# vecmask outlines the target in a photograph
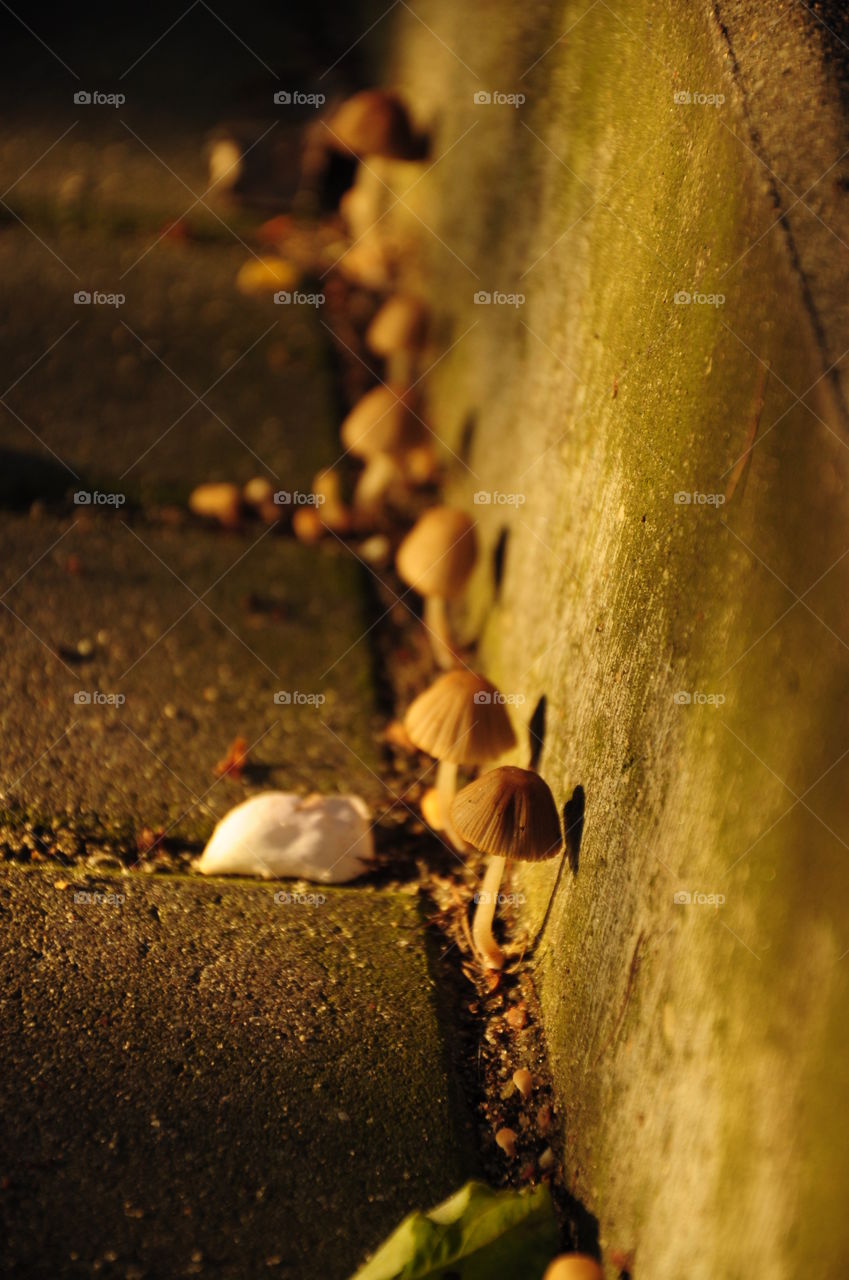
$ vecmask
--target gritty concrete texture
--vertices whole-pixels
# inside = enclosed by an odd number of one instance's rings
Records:
[[[402,895],[322,890],[324,901],[300,904],[276,900],[274,886],[126,876],[74,877],[5,867],[0,880],[0,912],[6,944],[0,967],[0,1015],[5,1031],[0,1049],[0,1175],[3,1184],[0,1270],[14,1278],[206,1276],[344,1280],[408,1210],[440,1200],[475,1171],[466,1119],[451,1078],[417,903]]]
[[[184,501],[195,484],[208,480],[245,481],[254,476],[266,477],[277,490],[308,491],[315,471],[339,457],[335,407],[326,353],[326,335],[315,306],[275,305],[271,294],[245,299],[234,287],[238,269],[258,252],[258,246],[157,240],[157,234],[104,237],[92,233],[49,235],[51,253],[21,228],[0,235],[0,270],[17,301],[0,326],[4,364],[3,445],[17,455],[40,458],[56,477],[48,492],[85,489],[119,493],[135,503]],[[114,301],[74,303],[79,290]],[[18,485],[8,483],[9,499],[16,498]]]
[[[434,124],[434,168],[411,190],[409,170],[387,164],[373,190],[378,212],[403,195],[387,221],[390,234],[409,237],[408,284],[425,289],[437,312],[429,411],[455,456],[450,498],[477,514],[484,553],[462,623],[480,636],[485,671],[510,695],[526,763],[530,718],[544,731],[540,767],[562,806],[580,784],[587,794],[583,842],[567,862],[522,872],[525,928],[538,939],[533,959],[562,1109],[568,1185],[597,1221],[603,1246],[634,1253],[637,1276],[789,1280],[808,1269],[837,1280],[849,1266],[845,1204],[849,1152],[835,1119],[847,1106],[849,904],[846,709],[849,692],[849,472],[840,379],[821,376],[845,348],[846,248],[841,242],[844,109],[818,6],[772,5],[534,3],[486,10],[492,22],[470,23],[465,9],[435,0],[398,19],[396,57],[387,74]],[[811,217],[793,201],[768,172],[783,155],[794,166],[779,172],[798,195],[832,164],[811,198],[826,227],[809,236]],[[474,101],[479,93],[525,94],[524,104]]]
[[[371,718],[374,714],[368,649],[359,641],[367,625],[361,613],[359,567],[344,549],[309,549],[256,525],[242,535],[188,527],[163,529],[125,520],[121,511],[91,516],[80,507],[75,517],[63,519],[6,516],[0,523],[3,605],[0,628],[5,659],[2,670],[3,810],[10,842],[22,824],[66,832],[63,842],[72,852],[75,839],[89,836],[131,849],[142,828],[167,831],[173,842],[205,841],[215,820],[253,789],[357,790],[371,799],[379,795]],[[217,779],[213,771],[237,735],[247,740],[252,766],[243,780]]]

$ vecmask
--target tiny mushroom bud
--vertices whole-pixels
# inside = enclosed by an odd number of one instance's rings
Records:
[[[544,1273],[543,1280],[604,1280],[604,1273],[601,1267],[593,1258],[583,1254],[569,1254],[559,1256],[552,1261]]]
[[[527,1099],[531,1095],[533,1088],[533,1083],[530,1071],[526,1068],[519,1068],[514,1073],[512,1077],[512,1081],[516,1089],[521,1095],[523,1099]]]
[[[270,293],[291,290],[298,283],[299,273],[293,264],[280,257],[268,256],[262,258],[254,257],[245,262],[237,273],[236,284],[238,291],[247,295]]]
[[[292,514],[292,529],[297,539],[305,545],[313,545],[321,540],[325,536],[327,529],[315,507],[300,507]]]
[[[267,503],[273,501],[274,487],[266,477],[254,477],[245,484],[242,491],[242,495],[245,503],[252,507],[261,508]]]
[[[517,1148],[517,1135],[512,1129],[505,1127],[499,1129],[495,1135],[495,1140],[500,1149],[511,1159],[515,1157]]]
[[[468,581],[477,557],[477,540],[474,522],[463,511],[443,506],[426,511],[400,545],[396,558],[396,567],[401,578],[424,597],[424,623],[429,632],[434,655],[440,667],[450,667],[457,663],[446,616],[445,601],[460,594]]]
[[[317,497],[322,521],[327,527],[337,533],[343,534],[350,531],[351,517],[342,497],[341,483],[339,471],[333,468],[327,468],[318,472],[313,479],[312,492]]]
[[[385,301],[373,318],[365,335],[366,344],[373,353],[387,360],[390,377],[401,382],[410,380],[413,373],[415,354],[423,344],[426,327],[427,313],[424,304],[410,295],[395,294]]]
[[[442,830],[442,808],[438,790],[434,788],[428,788],[422,795],[420,803],[420,810],[423,819],[432,830],[437,831]]]
[[[368,518],[378,514],[387,489],[400,474],[399,462],[408,448],[421,443],[426,434],[426,428],[412,409],[409,392],[402,388],[381,385],[367,392],[348,414],[341,427],[341,440],[346,449],[366,463],[357,483],[354,496],[354,509],[362,516]]]
[[[387,246],[377,238],[376,233],[372,232],[361,239],[339,258],[336,265],[343,276],[351,283],[367,289],[378,291],[388,289],[391,285],[393,270],[392,254]]]
[[[225,526],[232,527],[238,524],[241,511],[241,494],[237,484],[223,483],[205,483],[198,486],[191,493],[188,502],[190,510],[196,515],[209,519],[213,519]]]
[[[438,759],[436,787],[440,797],[440,827],[457,850],[464,853],[466,846],[451,824],[450,807],[456,791],[458,766],[471,767],[489,762],[508,752],[515,744],[515,736],[503,702],[495,686],[484,678],[466,669],[456,669],[443,674],[409,706],[404,719],[404,726],[413,745]]]
[[[209,175],[211,187],[217,187],[221,190],[232,190],[238,182],[243,172],[242,150],[236,141],[230,138],[221,138],[212,143],[209,152]]]
[[[395,159],[421,159],[426,153],[426,139],[414,131],[405,106],[397,95],[384,90],[372,89],[359,92],[348,99],[335,111],[327,125],[330,146],[357,157],[380,156]]]
[[[540,861],[554,857],[560,850],[562,842],[560,822],[555,802],[549,787],[537,773],[512,766],[500,766],[486,773],[459,792],[451,806],[452,822],[460,836],[482,852],[490,854],[490,861],[482,883],[472,929],[474,942],[488,968],[499,969],[503,967],[505,956],[493,938],[492,927],[500,883],[507,860]]]

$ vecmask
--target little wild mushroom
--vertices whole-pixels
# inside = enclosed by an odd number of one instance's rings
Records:
[[[508,859],[535,862],[554,858],[561,848],[562,838],[558,813],[550,788],[537,773],[512,766],[500,766],[488,772],[462,789],[451,804],[451,816],[455,829],[466,842],[491,857],[476,900],[478,904],[473,921],[472,934],[475,945],[489,969],[503,968],[505,956],[493,937],[492,927],[502,875]]]
[[[379,89],[371,89],[358,92],[341,104],[332,116],[327,126],[330,146],[358,157],[379,156],[392,159],[413,160],[423,159],[427,151],[427,139],[413,128],[405,105],[395,93]]]
[[[493,761],[515,746],[515,736],[501,696],[495,686],[484,678],[466,669],[458,669],[444,673],[410,705],[404,719],[404,727],[412,743],[438,760],[436,787],[439,797],[439,813],[442,831],[458,851],[465,852],[466,846],[451,824],[450,808],[456,791],[458,766],[472,767]]]
[[[401,476],[400,461],[408,449],[422,443],[428,431],[412,410],[409,393],[402,388],[381,385],[372,389],[361,398],[345,418],[340,431],[342,443],[349,452],[364,461],[365,466],[357,481],[354,494],[354,508],[358,515],[369,518],[378,514],[387,490],[393,482]]]
[[[395,294],[386,300],[373,317],[365,336],[366,345],[374,354],[383,358],[387,363],[388,376],[400,382],[411,381],[414,370],[415,356],[423,345],[427,322],[427,313],[423,302],[409,295]]]
[[[457,657],[452,641],[446,610],[446,601],[462,592],[474,567],[477,556],[477,540],[474,523],[463,511],[443,506],[431,508],[423,514],[400,545],[396,558],[396,566],[400,577],[424,598],[424,623],[429,633],[435,659],[442,668],[456,666]]]

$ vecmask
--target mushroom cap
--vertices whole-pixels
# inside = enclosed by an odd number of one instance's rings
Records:
[[[427,312],[423,302],[409,295],[395,294],[386,300],[372,319],[365,336],[366,344],[374,354],[385,357],[402,350],[414,350],[420,346],[424,336]]]
[[[477,557],[477,539],[474,523],[466,513],[457,509],[442,506],[431,508],[423,514],[399,546],[396,558],[396,567],[401,578],[423,596],[451,597],[461,592],[471,573]]]
[[[350,411],[341,426],[341,439],[346,449],[356,456],[367,459],[379,453],[402,453],[412,446],[421,444],[427,433],[426,428],[411,409],[409,393],[403,389],[380,385],[367,392]]]
[[[553,857],[559,852],[562,842],[560,822],[553,796],[547,784],[537,773],[512,766],[500,766],[486,773],[465,787],[455,796],[450,809],[452,823],[461,837],[482,852],[520,861],[542,861]]]
[[[604,1280],[604,1273],[601,1267],[593,1258],[583,1254],[571,1254],[558,1256],[551,1262],[544,1275],[543,1280]]]
[[[377,89],[359,91],[341,104],[329,121],[330,139],[331,145],[340,150],[350,152],[359,157],[376,156],[399,159],[417,159],[423,156],[422,142],[413,131],[406,107],[396,94]]]
[[[403,725],[415,746],[438,759],[461,765],[477,765],[496,758],[515,746],[515,736],[504,705],[496,688],[483,677],[464,669],[456,669],[443,674],[409,706]]]

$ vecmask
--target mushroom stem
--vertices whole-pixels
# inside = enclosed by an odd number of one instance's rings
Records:
[[[456,786],[458,765],[441,759],[438,764],[436,779],[436,787],[438,792],[443,834],[457,851],[463,853],[467,852],[469,847],[457,833],[450,818],[450,809],[451,803],[456,793]]]
[[[428,633],[433,654],[438,666],[446,670],[458,665],[458,656],[453,644],[447,615],[446,600],[439,596],[427,596],[424,601],[423,620]]]
[[[496,908],[498,893],[507,859],[499,856],[492,856],[490,860],[480,888],[476,897],[478,903],[472,926],[472,934],[475,946],[484,959],[487,968],[498,970],[504,966],[505,955],[494,939],[492,928]]]
[[[368,459],[356,483],[354,495],[354,507],[361,515],[374,515],[379,514],[386,491],[397,477],[398,469],[395,460],[388,454],[378,453]]]

